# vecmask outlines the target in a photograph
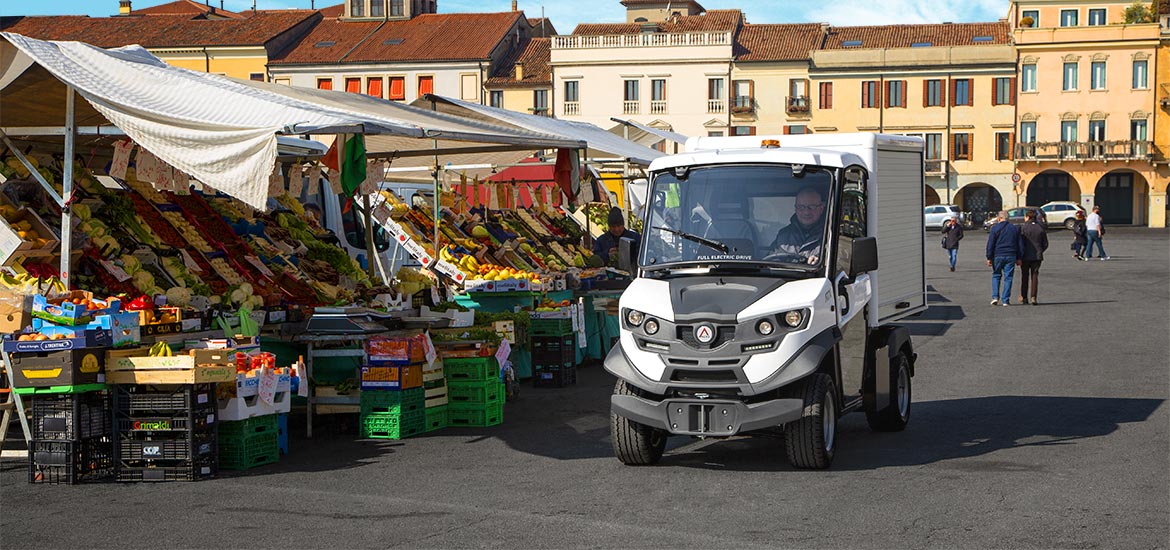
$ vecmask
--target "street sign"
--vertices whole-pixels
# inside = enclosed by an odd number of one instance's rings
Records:
[[[1013,173],[1011,177],[1012,182],[1015,183],[1019,183],[1022,179],[1020,174],[1018,173]]]

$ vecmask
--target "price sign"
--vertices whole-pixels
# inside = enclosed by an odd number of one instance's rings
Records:
[[[189,270],[198,273],[203,273],[202,269],[199,265],[190,254],[186,249],[180,249],[180,254],[185,265]]]
[[[499,347],[495,355],[496,358],[501,368],[506,364],[510,355],[511,349],[509,342],[505,339],[502,339]]]
[[[258,257],[251,255],[245,255],[245,259],[251,264],[255,267],[266,277],[272,278],[276,275],[268,268],[264,264]]]
[[[133,278],[125,272],[121,267],[107,260],[101,260],[100,262],[104,268],[120,282],[126,281]]]
[[[269,405],[273,404],[277,386],[277,377],[274,369],[267,367],[262,367],[259,379],[259,396],[260,400]]]
[[[432,366],[437,357],[437,353],[428,331],[425,335],[425,358],[429,366]],[[433,286],[431,291],[434,291]]]
[[[129,161],[135,144],[130,139],[126,139],[116,143],[115,142],[113,159],[108,174],[113,177],[120,179],[125,179]]]
[[[309,378],[306,371],[304,362],[298,358],[297,367],[297,372],[299,379],[297,394],[302,397],[309,397]]]

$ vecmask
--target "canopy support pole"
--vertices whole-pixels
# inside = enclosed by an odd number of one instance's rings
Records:
[[[441,256],[439,254],[439,242],[440,230],[439,225],[441,218],[440,208],[441,200],[441,188],[439,176],[439,155],[436,153],[434,157],[433,183],[434,187],[433,196],[433,206],[434,226],[433,245],[436,263]],[[437,138],[434,142],[434,147],[436,151],[438,150]]]
[[[378,261],[377,254],[377,246],[374,240],[374,232],[371,205],[369,195],[362,193],[363,209],[363,221],[365,229],[367,261],[367,271],[370,278],[375,280],[378,275],[375,265]]]
[[[70,263],[72,234],[71,227],[72,218],[71,205],[73,194],[75,125],[75,92],[73,86],[66,86],[66,115],[64,145],[64,157],[62,171],[62,192],[63,198],[60,202],[62,210],[60,243],[61,247],[60,266],[60,279],[66,289],[71,288]]]
[[[39,182],[45,190],[50,196],[59,206],[63,206],[65,201],[43,177],[31,163],[8,137],[7,133],[0,131],[0,136],[7,147],[27,169],[35,180]]]

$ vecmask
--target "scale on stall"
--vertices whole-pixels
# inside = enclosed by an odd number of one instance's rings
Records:
[[[365,308],[319,308],[315,309],[305,328],[305,333],[320,335],[365,335],[386,332],[388,328],[383,319],[383,315]]]

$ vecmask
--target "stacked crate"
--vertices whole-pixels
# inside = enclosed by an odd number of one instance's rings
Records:
[[[470,357],[446,358],[443,362],[447,381],[448,421],[450,426],[475,427],[485,427],[499,424],[503,421],[504,387],[500,375],[500,368],[494,356]]]
[[[194,481],[214,476],[218,472],[219,450],[217,443],[218,407],[215,383],[173,385],[116,385],[114,393],[115,473],[118,481]]]
[[[425,391],[423,387],[423,370],[426,366],[424,341],[418,337],[406,338],[372,338],[366,342],[368,365],[361,368],[360,421],[362,438],[402,439],[423,433],[426,427],[425,400]]]
[[[279,458],[279,419],[277,414],[268,414],[247,418],[243,420],[222,422],[219,427],[220,467],[226,470],[244,470],[277,462]]]
[[[31,397],[32,421],[32,437],[29,447],[29,483],[70,484],[110,480],[114,473],[114,451],[111,438],[112,426],[108,391],[101,385],[60,388],[58,392],[26,392]]]
[[[444,428],[449,425],[448,391],[442,360],[437,360],[432,364],[423,369],[423,381],[425,396],[425,431],[429,432]]]
[[[532,353],[534,385],[540,387],[562,387],[576,384],[576,338],[572,325],[572,319],[564,318],[554,319],[532,319],[530,328]]]
[[[361,414],[361,434],[363,438],[388,439],[403,439],[421,434],[425,431],[425,396],[423,387],[416,387],[411,389],[380,391],[362,391],[360,396]]]

